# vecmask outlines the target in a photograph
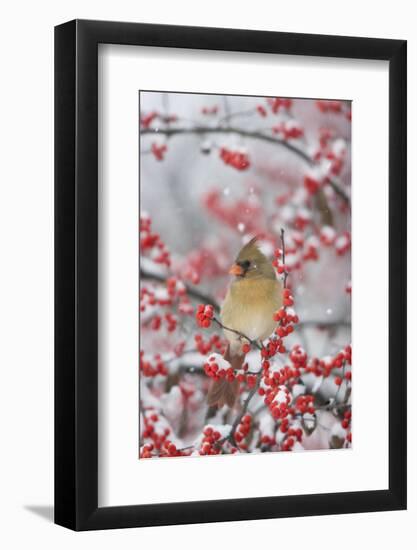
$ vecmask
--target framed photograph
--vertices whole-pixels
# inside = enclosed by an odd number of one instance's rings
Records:
[[[393,510],[406,508],[406,41],[395,40],[75,20],[55,28],[55,236],[56,278],[55,383],[55,522],[75,530],[83,530]]]

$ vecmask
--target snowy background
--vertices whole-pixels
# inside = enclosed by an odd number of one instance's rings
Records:
[[[351,119],[349,103],[332,100],[265,98],[148,92],[140,92],[140,144],[141,271],[140,456],[148,457],[311,449],[351,446],[351,361],[334,362],[336,356],[350,344],[350,151]],[[294,366],[289,351],[300,345],[308,357],[301,373],[284,384],[292,406],[300,395],[312,395],[315,412],[288,414],[290,434],[281,428],[282,419],[273,418],[261,395],[255,394],[248,407],[250,428],[241,445],[205,446],[215,452],[202,452],[205,438],[211,444],[212,430],[226,437],[239,414],[239,406],[231,412],[227,407],[207,418],[206,394],[210,380],[203,367],[211,353],[222,351],[223,336],[217,325],[203,331],[195,322],[195,307],[201,303],[221,304],[230,278],[227,272],[242,244],[255,235],[259,235],[262,249],[273,259],[275,251],[281,247],[280,228],[285,230],[286,268],[299,322],[285,342],[288,353],[272,360],[271,370]],[[261,364],[259,352],[253,349],[247,356],[250,372],[259,371]],[[249,388],[243,383],[240,404],[245,402]],[[295,444],[286,449],[285,440],[295,436]]]

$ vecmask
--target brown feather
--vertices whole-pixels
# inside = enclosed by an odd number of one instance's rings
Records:
[[[232,408],[236,401],[236,399],[239,393],[239,382],[236,380],[230,382],[225,379],[221,379],[217,381],[212,380],[207,397],[207,403],[209,407],[216,406],[219,408],[223,407],[225,404]]]
[[[230,382],[224,378],[217,381],[213,380],[211,383],[208,393],[207,400],[209,407],[216,406],[220,408],[226,404],[231,408],[233,407],[239,394],[239,390],[240,384],[236,379],[232,382]],[[224,359],[230,363],[232,368],[236,370],[241,369],[245,358],[245,354],[231,356],[230,351],[230,346],[228,346],[224,354]]]

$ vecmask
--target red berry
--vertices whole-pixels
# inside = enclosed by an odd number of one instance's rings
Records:
[[[176,453],[177,450],[175,445],[173,443],[169,443],[167,449],[169,453],[170,454],[172,455]]]
[[[250,353],[248,352],[252,349],[251,348],[250,344],[246,343],[244,344],[243,344],[242,348],[242,352],[245,354]]]

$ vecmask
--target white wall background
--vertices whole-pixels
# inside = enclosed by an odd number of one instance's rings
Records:
[[[0,299],[0,362],[2,375],[0,389],[0,464],[0,544],[7,549],[31,547],[58,548],[89,548],[93,545],[102,548],[134,548],[197,547],[202,549],[232,545],[241,549],[263,546],[321,549],[327,545],[342,550],[372,542],[373,547],[383,549],[405,544],[410,548],[417,537],[414,526],[417,519],[416,478],[417,450],[415,430],[417,419],[415,393],[416,382],[416,348],[409,348],[409,511],[403,512],[171,527],[75,534],[52,524],[53,472],[53,110],[53,26],[75,17],[82,18],[260,29],[286,31],[402,38],[408,40],[409,140],[409,281],[417,280],[416,243],[416,171],[417,123],[415,98],[417,93],[417,39],[413,3],[406,0],[335,3],[329,0],[284,2],[261,0],[248,4],[215,0],[206,3],[181,0],[144,2],[122,0],[16,1],[2,8],[0,112],[1,157],[0,168],[0,240],[1,244]],[[411,344],[415,341],[416,321],[416,291],[414,283],[409,289],[409,331]]]

